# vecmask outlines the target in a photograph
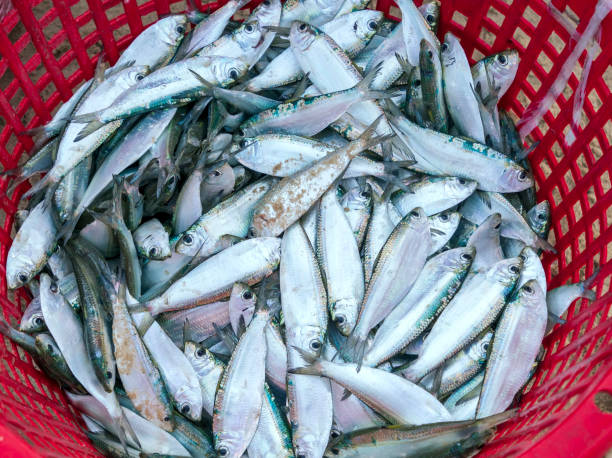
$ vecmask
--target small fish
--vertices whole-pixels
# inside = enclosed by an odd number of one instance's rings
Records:
[[[134,242],[137,250],[141,257],[148,259],[152,259],[160,261],[169,258],[171,254],[169,235],[164,227],[157,218],[153,218],[140,225],[133,233]]]

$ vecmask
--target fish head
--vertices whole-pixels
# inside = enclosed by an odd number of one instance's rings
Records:
[[[384,18],[383,12],[372,10],[368,10],[359,14],[353,25],[353,30],[358,39],[363,42],[369,42],[377,31]]]
[[[532,279],[524,284],[516,293],[516,297],[515,301],[517,301],[522,305],[529,308],[534,308],[536,309],[541,307],[546,311],[546,295],[536,279]]]
[[[57,310],[65,301],[64,297],[62,294],[58,285],[48,274],[42,273],[40,276],[40,291],[41,303],[45,303],[50,310]]]
[[[201,192],[201,196],[203,199],[209,199],[216,196],[218,194],[223,194],[231,192],[235,183],[235,176],[232,167],[226,162],[222,162],[214,165],[207,171],[203,179]]]
[[[325,330],[318,326],[306,325],[304,326],[295,326],[290,329],[286,328],[286,338],[287,342],[291,342],[290,346],[299,348],[310,354],[314,359],[320,356],[325,344]],[[289,348],[288,354],[288,358],[294,361],[287,361],[291,367],[297,367],[305,364],[301,356],[293,348]]]
[[[35,345],[40,355],[43,355],[44,358],[50,360],[58,360],[63,358],[62,354],[54,339],[51,334],[44,332],[36,335],[35,341]]]
[[[243,449],[244,437],[240,432],[232,431],[223,431],[216,434],[215,441],[215,448],[218,457],[223,458],[238,457],[242,455],[241,450]]]
[[[205,228],[199,226],[197,222],[184,232],[178,240],[175,246],[175,251],[181,255],[190,256],[194,256],[199,253],[202,256],[206,256],[206,252],[213,246],[215,242],[214,237],[210,237],[210,236]]]
[[[441,54],[441,59],[443,66],[447,67],[454,65],[457,61],[457,56],[464,51],[463,50],[460,43],[458,39],[455,35],[448,31],[445,35],[445,39],[440,48]]]
[[[499,179],[500,187],[503,188],[504,192],[519,192],[528,188],[534,185],[533,176],[525,169],[517,164],[513,164],[505,168],[505,169]]]
[[[28,251],[27,249],[17,253],[11,253],[9,250],[9,255],[7,259],[6,271],[7,285],[9,289],[17,289],[27,284],[36,274],[39,269],[32,257],[28,256]]]
[[[437,52],[433,45],[426,40],[427,39],[422,39],[420,43],[420,58],[423,62],[427,62],[427,66],[432,65],[436,56]],[[423,71],[423,65],[421,65],[421,71]]]
[[[278,26],[280,18],[282,6],[280,0],[264,0],[254,9],[250,17],[255,20],[259,22],[263,26]]]
[[[360,303],[356,303],[356,298],[342,298],[330,305],[330,316],[343,336],[348,336],[356,325]]]
[[[466,246],[445,251],[447,257],[445,263],[445,267],[456,272],[467,272],[473,261],[476,254],[476,251],[474,247]]]
[[[177,46],[181,42],[185,35],[188,20],[186,14],[178,14],[169,16],[158,21],[155,26],[162,41],[171,46]]]
[[[179,412],[192,421],[200,421],[203,405],[201,386],[192,386],[186,384],[177,391],[175,395],[175,400]]]
[[[231,85],[244,76],[248,70],[248,64],[241,59],[217,56],[213,56],[211,64],[211,72],[214,77],[215,81],[210,81],[210,83],[224,87]]]
[[[125,90],[126,90],[140,83],[151,71],[150,67],[147,65],[140,65],[136,66],[133,66],[121,71],[120,73],[114,81],[114,85]]]
[[[482,332],[480,339],[478,338],[468,346],[467,351],[468,356],[474,361],[484,364],[486,362],[489,349],[491,341],[493,337],[493,332],[490,328]]]
[[[500,97],[506,92],[513,82],[517,72],[520,59],[517,50],[512,49],[510,50],[506,50],[489,57],[485,59],[486,70],[491,76],[494,83],[495,87],[500,88]]]
[[[210,372],[215,369],[216,364],[216,360],[214,356],[207,348],[200,344],[189,340],[184,342],[184,354],[196,371],[200,377],[205,377]]]
[[[424,2],[420,9],[426,21],[433,31],[437,30],[439,22],[441,5],[438,0]]]
[[[229,300],[229,315],[231,327],[236,335],[238,333],[240,318],[243,317],[245,325],[249,324],[254,314],[257,297],[255,293],[249,285],[242,283],[234,283]]]
[[[523,266],[523,260],[517,256],[513,258],[510,258],[499,261],[489,268],[486,274],[491,281],[504,285],[508,291],[512,289],[517,281]]]
[[[446,196],[455,198],[459,200],[463,200],[470,196],[476,189],[477,185],[476,181],[461,177],[452,177],[445,179],[444,191]]]
[[[144,254],[146,258],[156,260],[163,260],[168,258],[172,255],[167,232],[164,231],[160,233],[152,233],[144,239],[142,244],[137,248]]]
[[[455,211],[447,210],[429,217],[429,221],[430,229],[435,229],[441,232],[446,236],[455,232],[459,224],[461,217],[460,213]]]
[[[291,46],[301,52],[306,52],[314,42],[316,38],[323,34],[317,28],[304,22],[296,21],[292,24],[289,39],[290,37]]]
[[[527,212],[527,220],[530,227],[541,237],[546,238],[550,226],[551,216],[551,209],[548,201],[542,201]]]
[[[44,319],[41,308],[39,306],[31,311],[29,306],[22,317],[20,324],[19,331],[29,333],[42,331],[45,327]]]
[[[372,204],[372,192],[370,184],[366,183],[365,185],[350,189],[346,194],[344,198],[345,206],[356,210],[369,208]]]
[[[501,214],[497,213],[493,213],[486,218],[478,227],[470,239],[472,242],[472,237],[484,237],[489,240],[497,239],[498,241],[501,233],[502,221]],[[468,243],[471,245],[474,243]]]
[[[236,31],[234,36],[236,40],[242,48],[247,50],[253,48],[257,48],[263,41],[266,31],[258,20],[252,20],[247,22],[246,22],[240,27]]]

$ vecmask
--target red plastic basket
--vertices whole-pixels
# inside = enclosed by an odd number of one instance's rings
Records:
[[[612,270],[612,195],[611,190],[612,156],[612,46],[612,17],[605,19],[603,26],[602,49],[591,65],[582,117],[574,143],[569,147],[563,140],[571,122],[573,98],[586,53],[582,55],[565,90],[531,135],[541,142],[531,158],[538,186],[538,198],[551,201],[553,222],[551,234],[559,254],[545,256],[544,263],[551,288],[586,277],[598,267],[602,269],[596,284],[598,300],[591,304],[579,300],[569,309],[567,325],[557,327],[545,340],[546,354],[533,383],[520,401],[520,417],[500,427],[496,436],[483,450],[480,456],[532,456],[536,457],[603,456],[612,445],[612,333],[610,279]],[[135,36],[161,15],[185,10],[185,0],[13,0],[13,7],[0,22],[0,161],[4,168],[13,168],[33,144],[28,137],[17,135],[25,129],[48,121],[61,102],[67,100],[79,84],[93,75],[95,60],[102,47],[112,63]],[[515,118],[521,116],[530,101],[539,100],[557,77],[559,70],[576,44],[568,31],[549,13],[544,0],[443,0],[440,36],[449,30],[458,35],[471,61],[512,46],[521,52],[521,62],[515,82],[503,99],[503,105]],[[59,388],[34,366],[30,356],[5,338],[0,343],[0,453],[4,456],[93,456],[97,453],[81,430],[81,423]],[[6,196],[7,180],[0,180],[0,304],[8,321],[19,319],[29,297],[26,291],[7,292],[5,276],[6,257],[11,241],[13,220],[19,199],[29,184],[21,185],[12,196]],[[580,19],[577,32],[584,30],[595,8],[596,0],[552,0],[553,6]],[[400,14],[392,0],[373,0],[372,5],[394,18]],[[221,1],[205,5],[212,10],[225,2]],[[253,0],[246,9],[259,3]]]

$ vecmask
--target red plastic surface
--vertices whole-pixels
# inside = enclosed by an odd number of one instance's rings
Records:
[[[592,64],[581,121],[576,134],[577,139],[570,147],[563,140],[570,125],[574,98],[586,53],[582,54],[566,89],[531,135],[541,142],[531,157],[538,188],[538,200],[548,199],[552,207],[553,224],[550,237],[559,253],[545,255],[544,263],[551,288],[587,277],[598,267],[602,270],[595,284],[598,298],[596,302],[577,301],[569,310],[566,325],[557,327],[545,340],[546,356],[520,403],[520,416],[499,428],[496,437],[481,451],[481,456],[565,457],[574,456],[603,456],[612,446],[612,334],[610,278],[612,273],[612,199],[611,186],[612,160],[612,16],[602,23],[602,48]],[[0,22],[0,162],[4,168],[13,168],[33,144],[27,136],[17,136],[20,131],[48,121],[61,102],[67,100],[78,85],[93,75],[96,57],[103,47],[112,63],[137,34],[161,15],[185,10],[185,0],[13,0],[14,7]],[[575,44],[567,30],[550,15],[544,0],[443,0],[440,37],[449,30],[458,35],[472,62],[485,55],[511,47],[519,49],[522,61],[514,84],[501,103],[517,119],[531,101],[540,99],[551,85]],[[97,454],[81,430],[80,422],[56,384],[37,369],[24,351],[4,338],[0,340],[0,453],[4,456],[92,456]],[[17,203],[29,184],[21,185],[11,197],[5,194],[9,182],[0,178],[0,307],[8,321],[18,321],[29,298],[26,290],[6,291],[5,265]],[[578,32],[584,30],[594,10],[597,0],[552,0],[554,7],[579,19]],[[392,0],[374,0],[372,5],[394,18],[400,14]],[[88,4],[88,11],[74,17],[75,4]],[[218,1],[201,7],[214,9],[224,2]],[[93,21],[98,31],[83,26]],[[51,36],[45,32],[60,29]]]

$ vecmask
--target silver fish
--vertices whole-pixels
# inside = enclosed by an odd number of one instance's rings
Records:
[[[139,255],[144,258],[158,260],[163,260],[169,258],[171,254],[169,235],[165,228],[155,217],[141,224],[133,233],[134,241]]]

